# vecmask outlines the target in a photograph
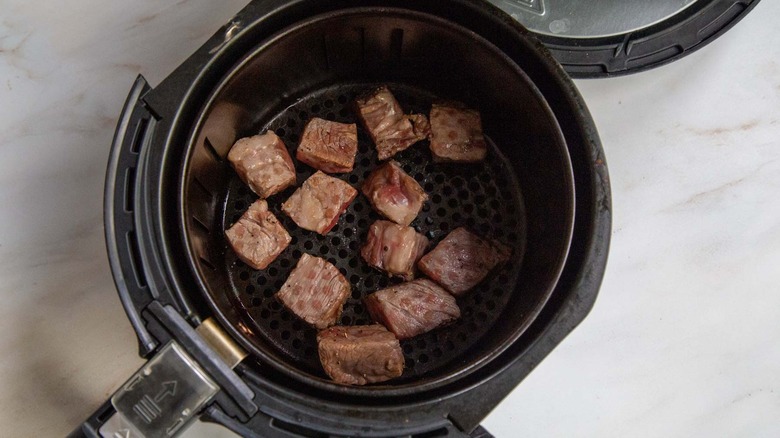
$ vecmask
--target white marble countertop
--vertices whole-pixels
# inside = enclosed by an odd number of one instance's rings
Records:
[[[780,121],[780,2],[764,1],[730,32],[707,47],[671,65],[629,77],[578,82],[600,131],[610,170],[614,205],[613,240],[607,272],[596,306],[588,318],[483,422],[498,437],[647,436],[776,436],[780,430]],[[3,436],[62,436],[74,428],[140,365],[134,334],[119,303],[106,260],[102,221],[102,197],[105,166],[116,120],[133,79],[141,72],[155,86],[245,4],[246,0],[69,1],[67,8],[57,1],[0,0],[0,279],[0,422]],[[231,436],[224,430],[198,423],[186,436]]]

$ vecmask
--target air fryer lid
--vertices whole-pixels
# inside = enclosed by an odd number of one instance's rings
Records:
[[[757,4],[758,0],[591,0],[584,1],[553,0],[490,0],[537,35],[547,46],[572,77],[601,77],[633,73],[658,66],[680,58],[712,41],[734,25]]]
[[[574,211],[572,173],[568,153],[559,126],[546,101],[522,70],[490,43],[459,26],[427,14],[397,9],[362,8],[341,10],[298,23],[259,45],[225,76],[201,112],[182,169],[181,223],[191,265],[216,314],[254,356],[299,380],[322,389],[361,395],[407,394],[447,384],[475,370],[507,348],[531,324],[553,290],[568,253]],[[406,110],[427,113],[433,101],[453,98],[481,111],[486,134],[492,146],[485,163],[474,165],[434,165],[424,143],[395,156],[423,186],[431,199],[413,225],[436,243],[457,226],[465,226],[511,245],[514,257],[501,271],[459,301],[464,316],[453,325],[402,342],[407,364],[403,377],[378,387],[353,388],[334,385],[322,373],[316,351],[316,332],[287,311],[273,298],[303,252],[327,258],[349,278],[353,290],[340,323],[367,324],[370,320],[360,301],[369,293],[397,282],[370,268],[358,255],[370,223],[379,218],[362,196],[352,203],[334,230],[324,237],[298,228],[278,207],[294,191],[293,187],[269,199],[269,205],[294,238],[290,247],[264,271],[253,271],[238,260],[226,244],[223,233],[255,199],[226,162],[225,156],[237,138],[273,129],[283,138],[293,156],[306,120],[314,116],[345,122],[356,121],[351,105],[357,95],[379,84],[389,84]],[[341,177],[357,187],[378,164],[373,146],[361,128],[360,147],[354,172]],[[296,162],[299,184],[314,171]]]

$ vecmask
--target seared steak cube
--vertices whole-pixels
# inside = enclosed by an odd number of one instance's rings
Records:
[[[431,135],[430,146],[434,161],[467,162],[478,162],[485,158],[487,151],[487,146],[482,130],[481,118],[479,112],[465,107],[459,104],[433,104],[430,114]]]
[[[335,381],[342,384],[361,385],[386,381],[399,376],[403,373],[404,365],[404,358],[398,339],[390,332],[381,325],[368,325],[366,326],[335,326],[319,332],[317,336],[319,357],[325,372]]]
[[[286,307],[297,316],[318,329],[322,329],[335,324],[340,316],[342,311],[343,305],[351,292],[350,284],[336,267],[324,259],[308,255],[304,253],[275,297]]]
[[[359,117],[376,146],[380,160],[385,160],[415,143],[427,137],[430,131],[430,127],[428,121],[424,115],[405,115],[400,105],[387,87],[381,87],[370,94],[358,99],[356,103]]]
[[[364,182],[362,186],[362,191],[376,210],[385,217],[401,225],[409,225],[417,216],[427,198],[427,196],[417,181],[406,173],[397,162],[391,160],[374,170]]]
[[[318,170],[299,187],[282,206],[282,210],[289,216],[302,228],[325,235],[336,225],[340,216],[354,199],[358,191],[344,181],[327,175]]]
[[[418,233],[411,227],[399,225],[388,221],[379,220],[371,224],[366,242],[361,251],[361,256],[368,264],[388,273],[409,280],[414,279],[414,268],[415,264],[425,252],[429,242],[426,237]]]
[[[298,160],[324,172],[333,173],[346,173],[352,171],[358,147],[356,124],[345,124],[326,120],[319,118],[313,118],[306,125],[296,155]]]
[[[511,252],[510,248],[498,242],[484,239],[462,227],[454,230],[448,235],[430,252],[419,261],[418,266],[422,272],[437,282],[453,294],[459,296],[471,289],[483,280],[492,269],[509,259]]]
[[[239,139],[228,153],[228,160],[234,168],[243,182],[247,184],[259,197],[266,198],[296,183],[296,175],[292,160],[282,140],[273,131],[269,131],[265,134]]]
[[[384,325],[400,339],[406,339],[424,333],[451,322],[460,317],[460,310],[453,295],[429,279],[419,279],[378,291],[366,297],[364,303],[373,320]]]
[[[255,269],[265,269],[290,243],[291,237],[272,212],[268,211],[268,206],[265,200],[260,199],[253,203],[234,225],[225,232],[228,241],[234,251],[243,262]]]

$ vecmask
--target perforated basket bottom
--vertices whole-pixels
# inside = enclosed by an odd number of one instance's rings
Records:
[[[402,383],[419,378],[455,361],[470,362],[469,349],[482,339],[502,312],[515,288],[525,244],[525,214],[519,186],[509,164],[492,143],[486,160],[479,164],[440,164],[432,162],[427,141],[423,141],[396,155],[394,159],[422,185],[429,198],[421,213],[411,225],[431,240],[431,249],[454,228],[465,226],[482,235],[498,239],[514,248],[511,260],[467,295],[457,300],[463,316],[455,323],[401,342],[407,364],[403,376],[388,383]],[[279,208],[295,189],[291,188],[268,199],[270,208],[293,237],[290,245],[265,271],[256,271],[243,264],[224,243],[225,262],[235,304],[247,327],[275,346],[280,354],[303,371],[325,377],[317,355],[316,331],[283,307],[274,297],[304,252],[325,258],[337,267],[351,283],[352,293],[345,305],[340,321],[344,325],[369,324],[371,320],[361,300],[373,291],[402,282],[368,266],[359,254],[371,223],[380,218],[361,193],[352,203],[331,232],[324,236],[300,228]],[[272,129],[283,139],[293,157],[306,122],[314,116],[346,123],[357,123],[352,106],[355,97],[371,88],[369,83],[328,88],[312,93],[275,116],[261,127],[260,132]],[[379,164],[374,146],[358,122],[359,149],[352,173],[336,175],[359,190],[363,181]],[[235,175],[225,197],[222,225],[223,230],[235,222],[256,197]],[[419,90],[401,85],[389,85],[405,111],[427,114],[435,97]],[[297,160],[295,164],[299,185],[315,171]]]

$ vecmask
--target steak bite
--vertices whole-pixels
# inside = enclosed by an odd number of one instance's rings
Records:
[[[303,183],[282,205],[282,210],[294,220],[296,224],[302,228],[324,235],[328,233],[337,223],[340,215],[344,212],[357,195],[357,190],[344,181],[327,175],[319,170]]]
[[[296,176],[294,166],[291,158],[284,143],[274,132],[269,130],[266,134],[239,139],[233,146],[228,154],[228,160],[244,183],[261,198],[266,198],[283,190],[296,183]]]
[[[359,117],[376,146],[379,160],[385,160],[415,143],[426,138],[430,132],[430,126],[426,117],[420,114],[410,115],[405,115],[400,105],[387,87],[383,86],[367,96],[359,98],[356,102]]]
[[[381,325],[368,325],[366,326],[335,326],[319,332],[317,336],[319,357],[324,370],[331,379],[342,384],[361,385],[386,381],[399,376],[403,373],[404,365],[404,358],[398,339],[390,332]]]
[[[434,161],[441,162],[447,161],[452,162],[478,162],[485,158],[487,151],[487,145],[483,134],[480,114],[475,110],[469,109],[461,104],[455,103],[453,104],[433,104],[430,114],[430,122],[431,128],[430,147]]]
[[[240,217],[238,221],[225,232],[226,237],[233,250],[242,261],[254,269],[260,270],[266,268],[290,243],[291,237],[272,212],[268,211],[268,206],[265,200],[260,199],[253,203],[245,213]]]
[[[448,235],[430,252],[423,257],[418,264],[420,270],[456,296],[460,296],[481,282],[491,270],[501,263],[506,262],[511,254],[511,249],[501,243],[484,239],[472,233],[465,228],[461,227],[454,230]]]
[[[355,124],[345,124],[326,120],[319,118],[313,118],[306,124],[296,155],[298,160],[310,166],[328,173],[346,173],[352,171],[358,148],[357,129]]]
[[[399,224],[408,226],[417,216],[427,198],[427,196],[417,181],[406,173],[397,162],[391,160],[374,170],[364,182],[362,186],[362,191],[377,212]]]
[[[425,236],[416,232],[413,227],[403,226],[388,221],[378,220],[371,225],[368,234],[367,240],[361,251],[362,258],[370,265],[386,272],[391,275],[399,276],[406,280],[414,279],[414,265],[424,253],[429,242]]]
[[[340,316],[344,304],[351,292],[349,283],[335,266],[322,258],[311,256],[304,253],[284,284],[276,294],[276,298],[293,313],[297,316],[318,329],[323,329],[335,324]]]
[[[390,287],[376,292],[368,296],[364,300],[365,305],[373,320],[382,324],[395,334],[398,339],[406,339],[424,333],[451,322],[460,317],[460,310],[453,295],[429,279],[418,279],[413,281]]]

